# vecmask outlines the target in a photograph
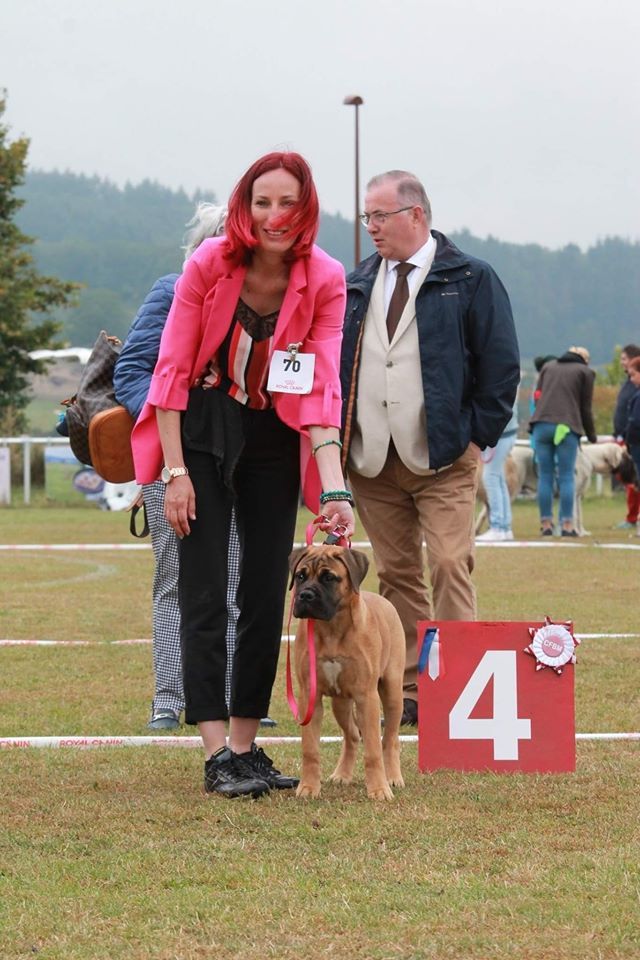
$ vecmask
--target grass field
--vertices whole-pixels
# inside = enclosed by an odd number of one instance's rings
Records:
[[[206,799],[201,792],[202,759],[198,749],[5,750],[0,752],[0,957],[57,960],[205,960],[321,957],[359,960],[633,958],[640,955],[639,743],[579,741],[577,772],[571,775],[419,774],[415,744],[403,745],[403,770],[407,784],[391,805],[368,802],[361,777],[349,788],[326,785],[320,800],[302,803],[287,795],[250,803]],[[604,548],[640,545],[640,540],[612,528],[624,513],[621,497],[587,500],[584,519],[593,536],[561,548],[478,548],[476,578],[482,619],[573,619],[579,633],[637,633],[640,551]],[[0,736],[145,734],[151,689],[151,647],[102,644],[81,647],[1,647]],[[0,552],[2,583],[0,638],[110,641],[150,636],[151,551],[29,552]],[[626,732],[640,730],[640,643],[639,639],[585,639],[576,670],[577,731]],[[0,510],[0,543],[130,543],[127,517],[98,510],[14,507]],[[284,736],[298,732],[286,706],[282,670],[275,687],[271,712]],[[538,544],[536,505],[516,504],[515,535]],[[299,747],[281,744],[270,750],[283,770],[299,771]],[[324,746],[323,768],[328,775],[339,748]],[[328,718],[324,733],[336,732]],[[371,571],[366,586],[377,587]]]

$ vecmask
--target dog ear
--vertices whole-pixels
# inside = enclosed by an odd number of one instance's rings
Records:
[[[369,568],[369,562],[368,557],[362,552],[354,549],[342,548],[340,558],[346,567],[355,593],[359,593],[359,588]]]
[[[293,586],[295,573],[298,565],[303,556],[306,554],[308,548],[305,546],[294,548],[289,557],[289,567],[291,574],[290,582],[288,589],[291,590]]]
[[[634,462],[625,450],[623,453],[619,467],[614,473],[621,483],[626,484],[631,484],[636,482]]]

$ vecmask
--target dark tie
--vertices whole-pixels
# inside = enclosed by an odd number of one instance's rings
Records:
[[[407,278],[408,274],[414,269],[415,265],[407,262],[401,262],[394,268],[397,274],[394,290],[390,301],[386,320],[389,342],[391,342],[406,304],[409,298],[409,290]]]

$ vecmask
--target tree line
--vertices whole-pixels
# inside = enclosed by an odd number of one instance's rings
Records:
[[[24,409],[26,405],[30,375],[44,371],[43,362],[32,359],[31,352],[42,346],[48,346],[56,335],[57,327],[51,315],[53,311],[73,302],[75,285],[39,272],[30,251],[33,240],[21,231],[16,219],[23,202],[17,192],[24,179],[28,142],[26,137],[11,141],[3,120],[6,102],[4,91],[0,90],[0,432],[9,434],[25,428]]]
[[[38,239],[31,250],[40,271],[82,284],[76,307],[57,311],[53,316],[62,323],[62,336],[76,346],[90,346],[101,329],[124,337],[139,305],[158,276],[181,269],[181,243],[185,228],[199,199],[217,200],[213,192],[172,190],[150,181],[121,187],[102,179],[65,172],[30,171],[19,193],[24,202],[15,219],[23,233]],[[640,340],[640,243],[617,237],[604,237],[586,251],[572,244],[555,251],[538,244],[512,244],[490,237],[482,239],[465,230],[450,235],[462,250],[488,261],[497,270],[511,297],[523,358],[564,351],[571,343],[587,345],[596,365],[611,360],[616,345]],[[353,221],[323,212],[318,242],[349,269],[353,266]],[[363,256],[374,250],[363,230]]]

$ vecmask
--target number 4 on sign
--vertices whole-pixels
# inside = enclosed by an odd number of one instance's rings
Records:
[[[517,761],[519,757],[519,740],[531,740],[531,720],[518,717],[516,651],[492,651],[485,653],[449,713],[449,739],[454,740],[493,740],[493,760]],[[483,692],[493,677],[493,712],[490,718],[473,718],[471,715]]]
[[[575,770],[574,664],[566,663],[560,676],[554,670],[536,670],[535,660],[524,650],[531,641],[531,631],[545,624],[511,621],[420,621],[417,625],[418,652],[423,651],[426,633],[437,632],[441,662],[446,662],[446,671],[431,671],[418,655],[418,758],[421,771],[452,769],[463,771],[530,772],[567,772]]]

